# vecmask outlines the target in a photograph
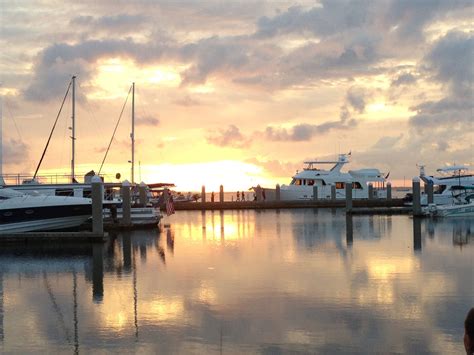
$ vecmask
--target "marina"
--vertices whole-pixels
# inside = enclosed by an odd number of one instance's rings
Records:
[[[323,353],[329,349],[335,353],[360,353],[369,348],[386,352],[423,353],[442,349],[445,354],[462,353],[462,322],[474,296],[472,274],[474,225],[472,219],[413,219],[406,216],[355,216],[348,219],[342,209],[253,210],[211,212],[178,211],[161,230],[125,231],[110,235],[105,244],[67,246],[49,245],[4,247],[0,253],[0,347],[3,352],[74,352],[119,351],[126,352],[235,353],[290,352]],[[26,331],[30,334],[25,339],[16,335]]]

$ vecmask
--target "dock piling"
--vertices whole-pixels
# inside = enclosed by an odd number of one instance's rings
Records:
[[[373,184],[371,183],[369,183],[368,188],[368,199],[370,200],[374,199],[374,193]]]
[[[280,186],[278,183],[276,186],[275,195],[275,199],[276,201],[280,201],[281,199],[281,193]]]
[[[346,182],[345,186],[345,190],[346,208],[346,214],[351,214],[352,212],[352,182]]]
[[[221,203],[224,202],[224,189],[223,185],[220,185],[219,200]]]
[[[317,186],[313,186],[313,199],[314,201],[318,200],[318,188]]]
[[[206,201],[206,190],[204,185],[202,186],[201,197],[201,202],[205,203]]]
[[[141,206],[144,207],[146,206],[147,202],[147,195],[146,191],[147,185],[142,181],[139,185],[139,201]]]
[[[391,200],[392,198],[392,187],[390,182],[388,182],[386,186],[387,186],[386,197],[387,200]]]
[[[413,215],[416,216],[420,216],[421,214],[421,197],[420,184],[420,180],[418,177],[414,177],[412,181],[413,201],[412,200],[413,204],[412,203],[413,209]]]
[[[121,192],[122,198],[122,223],[126,225],[130,225],[131,223],[131,205],[130,182],[127,181],[129,180],[125,180],[122,184]]]
[[[99,176],[93,176],[91,180],[91,186],[92,192],[91,190],[92,204],[92,233],[103,234],[104,230],[103,225],[103,182]]]
[[[430,204],[434,203],[434,188],[433,183],[434,182],[430,181],[426,184],[425,185],[425,193],[427,196],[427,203]]]
[[[335,185],[331,185],[331,200],[334,201],[336,200],[336,187]]]

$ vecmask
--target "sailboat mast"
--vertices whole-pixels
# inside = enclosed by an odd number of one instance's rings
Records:
[[[133,81],[132,86],[132,122],[131,143],[132,152],[131,165],[131,180],[132,184],[135,183],[134,177],[134,173],[135,153],[135,140],[134,136],[135,126],[135,96],[135,84]]]
[[[4,97],[0,96],[0,185],[5,185],[5,183],[3,177],[3,145],[2,134],[3,136],[2,127],[2,118],[3,120],[2,113],[2,108],[3,104],[2,100],[3,98]]]
[[[72,124],[71,128],[72,132],[71,141],[72,139],[72,149],[71,168],[71,178],[73,183],[75,180],[75,139],[76,141],[75,132],[75,82],[76,76],[72,76],[72,115],[71,120],[72,118]]]

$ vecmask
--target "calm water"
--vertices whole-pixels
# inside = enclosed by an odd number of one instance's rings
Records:
[[[279,211],[180,212],[165,221],[166,225],[161,232],[153,231],[122,233],[114,237],[106,245],[92,246],[28,248],[2,247],[0,254],[0,352],[93,352],[225,353],[364,353],[371,352],[444,353],[462,354],[463,321],[469,308],[474,305],[474,220],[414,221],[406,216],[355,216],[347,221],[342,211],[309,209]]]

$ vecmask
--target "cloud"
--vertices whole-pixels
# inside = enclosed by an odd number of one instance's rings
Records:
[[[366,98],[368,94],[367,91],[362,88],[359,88],[353,87],[348,90],[346,97],[346,99],[348,103],[353,109],[359,113],[363,113],[365,110],[366,102]]]
[[[474,56],[474,35],[451,31],[435,43],[424,59],[425,66],[435,79],[449,88],[445,97],[437,101],[428,101],[420,103],[412,108],[418,113],[410,118],[409,124],[413,127],[430,131],[444,129],[448,137],[453,127],[472,127],[472,113],[474,109],[474,103],[472,99],[472,88],[474,77],[474,68],[471,61]],[[464,132],[469,133],[469,129]]]
[[[147,18],[142,15],[119,14],[117,15],[111,15],[98,17],[90,16],[78,16],[73,18],[70,22],[71,25],[87,28],[85,29],[89,30],[98,31],[102,30],[111,31],[115,33],[121,33],[140,30],[147,22]]]
[[[262,168],[272,176],[283,177],[288,177],[292,176],[297,169],[301,168],[301,162],[284,162],[277,160],[264,160],[257,158],[251,158],[244,161]]]
[[[377,150],[381,149],[382,150],[389,150],[394,149],[397,144],[402,140],[403,136],[403,134],[401,134],[397,136],[384,136],[380,138],[379,139],[370,149]]]
[[[200,105],[200,101],[197,100],[188,95],[186,95],[181,98],[174,101],[174,103],[180,106],[188,107],[192,106],[196,106]]]
[[[468,96],[472,96],[472,87],[474,76],[474,67],[472,61],[474,57],[474,35],[471,33],[466,33],[455,31],[451,31],[439,40],[425,57],[425,61],[429,70],[433,73],[435,78],[442,83],[448,83],[453,93],[464,97]]]
[[[239,128],[234,125],[229,125],[227,129],[222,129],[207,132],[209,133],[206,138],[208,143],[213,144],[217,146],[224,147],[244,148],[250,144],[250,140],[242,135]]]
[[[137,117],[135,121],[135,122],[137,125],[150,126],[157,126],[160,124],[160,120],[157,118],[150,116],[144,116],[142,117]]]
[[[3,142],[3,163],[6,165],[22,165],[28,161],[29,151],[30,149],[28,145],[22,141],[13,139]]]
[[[396,87],[406,85],[410,85],[415,83],[417,79],[416,78],[413,74],[409,73],[404,73],[400,75],[397,78],[391,82],[391,86],[394,87]]]
[[[303,123],[295,125],[290,128],[285,128],[268,126],[263,133],[265,138],[270,141],[292,141],[296,142],[303,141],[309,141],[315,136],[327,133],[332,130],[346,130],[354,127],[358,123],[353,119],[342,119],[337,121],[330,121],[319,124],[313,124]]]

